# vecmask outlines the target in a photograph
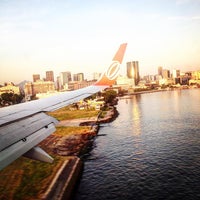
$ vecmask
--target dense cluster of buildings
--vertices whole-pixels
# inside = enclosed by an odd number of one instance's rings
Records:
[[[154,86],[158,87],[165,86],[171,86],[178,87],[181,85],[191,85],[193,84],[200,85],[200,70],[195,71],[181,72],[180,70],[174,69],[171,73],[169,69],[163,69],[163,67],[158,67],[158,73],[155,75],[147,75],[143,77],[142,78],[139,74],[139,62],[137,61],[130,61],[132,62],[127,62],[127,72],[126,76],[122,76],[117,79],[116,85],[121,87],[125,89],[136,88],[144,88],[150,86]]]
[[[131,88],[143,88],[150,85],[155,85],[159,86],[166,85],[176,85],[178,84],[183,85],[187,85],[196,84],[200,85],[200,70],[196,71],[183,73],[179,70],[174,70],[171,72],[167,69],[163,69],[162,67],[158,67],[158,73],[155,75],[149,75],[141,77],[139,73],[139,61],[131,61],[126,63],[126,67],[127,71],[125,76],[119,76],[116,82],[116,87],[121,88],[127,90]],[[33,74],[33,82],[27,82],[24,86],[24,92],[27,99],[29,99],[33,96],[37,96],[40,98],[44,96],[51,95],[54,93],[62,91],[74,90],[82,88],[88,86],[92,84],[100,77],[101,73],[93,73],[93,80],[88,81],[84,79],[84,74],[82,73],[73,74],[73,77],[70,71],[61,72],[55,81],[54,76],[54,71],[46,71],[46,77],[41,80],[40,74]],[[20,93],[20,88],[12,84],[7,84],[3,87],[0,87],[0,94],[4,92]]]
[[[158,67],[158,74],[156,75],[149,75],[144,77],[143,80],[145,80],[146,83],[149,83],[161,85],[187,85],[196,84],[200,84],[200,70],[196,71],[181,72],[180,70],[175,69],[170,72],[170,70],[166,69],[161,68],[163,67]]]
[[[94,83],[95,81],[96,80],[90,81],[88,81],[84,79],[84,74],[82,73],[73,74],[73,79],[71,72],[68,71],[64,72],[60,72],[59,76],[57,78],[55,82],[54,79],[54,75],[53,71],[46,71],[46,77],[42,79],[41,79],[39,74],[34,74],[33,77],[33,82],[29,82],[25,84],[24,89],[26,97],[30,97],[36,95],[41,96],[39,97],[46,96],[48,92],[51,96],[51,94],[59,91],[67,91],[79,89],[90,85]],[[97,77],[96,73],[95,76],[96,77]]]

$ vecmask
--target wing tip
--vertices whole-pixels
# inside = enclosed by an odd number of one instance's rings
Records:
[[[113,62],[111,64],[102,75],[100,78],[94,85],[99,86],[109,86],[114,84],[119,74],[120,67],[120,63],[121,64],[126,50],[127,44],[128,43],[122,43],[116,53],[113,59],[112,60]]]
[[[121,64],[122,63],[125,52],[127,45],[127,43],[122,43],[120,46],[113,59],[113,61],[117,61]]]

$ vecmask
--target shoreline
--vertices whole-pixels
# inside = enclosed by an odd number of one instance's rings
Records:
[[[163,89],[155,90],[157,89],[151,90],[149,90],[137,92],[126,93],[122,96],[118,97],[121,99],[126,99],[128,95],[129,96],[132,96],[142,94],[154,93],[159,92],[165,92],[169,91],[182,90],[195,89],[199,89],[198,87],[196,88],[192,87],[189,87],[185,88],[177,88],[167,89]]]
[[[99,115],[95,118],[89,119],[87,118],[83,119],[65,120],[60,122],[57,126],[74,126],[75,124],[78,126],[89,126],[91,131],[81,134],[77,133],[67,136],[63,136],[54,139],[54,144],[51,150],[57,155],[65,157],[65,159],[54,176],[49,185],[47,189],[43,194],[40,199],[44,200],[45,199],[50,199],[61,200],[63,199],[68,200],[74,195],[73,193],[80,178],[82,174],[84,165],[84,157],[91,151],[95,137],[98,136],[99,125],[102,123],[108,123],[114,120],[118,115],[116,108],[112,105],[112,109],[108,111],[105,117],[100,119]]]
[[[90,126],[90,131],[80,134],[78,132],[72,135],[68,136],[61,136],[60,142],[56,142],[57,147],[53,147],[54,151],[57,148],[56,154],[60,155],[66,158],[66,161],[63,162],[51,183],[54,186],[49,187],[46,191],[45,198],[40,198],[43,199],[70,200],[73,196],[77,185],[80,180],[81,176],[83,172],[84,162],[84,157],[88,155],[92,148],[95,137],[98,136],[98,132],[100,124],[104,123],[108,123],[114,120],[118,116],[118,112],[114,106],[112,106],[112,110],[109,110],[104,118],[100,118],[99,115],[97,117],[67,120],[60,121],[59,126]],[[137,93],[126,95],[129,96],[147,93],[159,92],[170,91],[163,88],[163,90],[156,90],[137,92]],[[70,161],[70,165],[66,164],[70,158],[75,161]],[[119,98],[127,98],[125,96]],[[59,190],[60,187],[63,190]],[[68,171],[68,173],[64,172]]]

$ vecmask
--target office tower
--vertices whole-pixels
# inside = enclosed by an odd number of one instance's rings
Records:
[[[139,65],[138,61],[130,61],[132,62],[127,62],[127,74],[128,78],[133,79],[134,79],[135,85],[136,85],[138,84],[140,80],[139,73]]]
[[[163,69],[162,71],[162,75],[163,79],[166,79],[170,78],[170,71],[166,69]]]
[[[50,81],[54,82],[54,75],[53,71],[46,71],[46,81]]]
[[[176,84],[180,84],[181,79],[180,78],[180,70],[173,69],[172,73],[173,83]]]
[[[98,73],[97,72],[93,73],[93,80],[98,80],[100,78],[101,74],[102,73]]]
[[[73,80],[76,81],[80,81],[78,82],[84,81],[84,74],[82,73],[78,73],[73,75]]]
[[[78,73],[78,81],[81,81],[79,82],[84,81],[84,74],[82,73]]]
[[[158,66],[158,75],[162,76],[163,67],[162,69],[161,65],[159,68]]]
[[[74,74],[73,77],[73,81],[78,81],[78,74]]]
[[[180,70],[173,69],[175,70],[172,71],[172,77],[175,78],[180,77]]]
[[[40,80],[40,75],[38,74],[33,74],[33,82],[37,82],[35,81]]]
[[[57,76],[56,85],[56,89],[59,90],[61,89],[61,81],[60,76]]]
[[[71,76],[71,72],[67,71],[65,72],[61,72],[60,74],[60,78],[61,88],[65,87],[63,86],[69,83],[71,80],[72,82]]]

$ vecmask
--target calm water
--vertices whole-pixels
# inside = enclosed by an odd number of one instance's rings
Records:
[[[116,120],[111,123],[103,124],[99,131],[99,135],[94,142],[94,147],[86,161],[82,178],[75,197],[76,200],[105,200],[109,199],[116,200],[121,199],[125,200],[142,199],[200,199],[200,89],[192,89],[190,90],[172,91],[138,95],[119,100],[117,108],[120,114]]]

